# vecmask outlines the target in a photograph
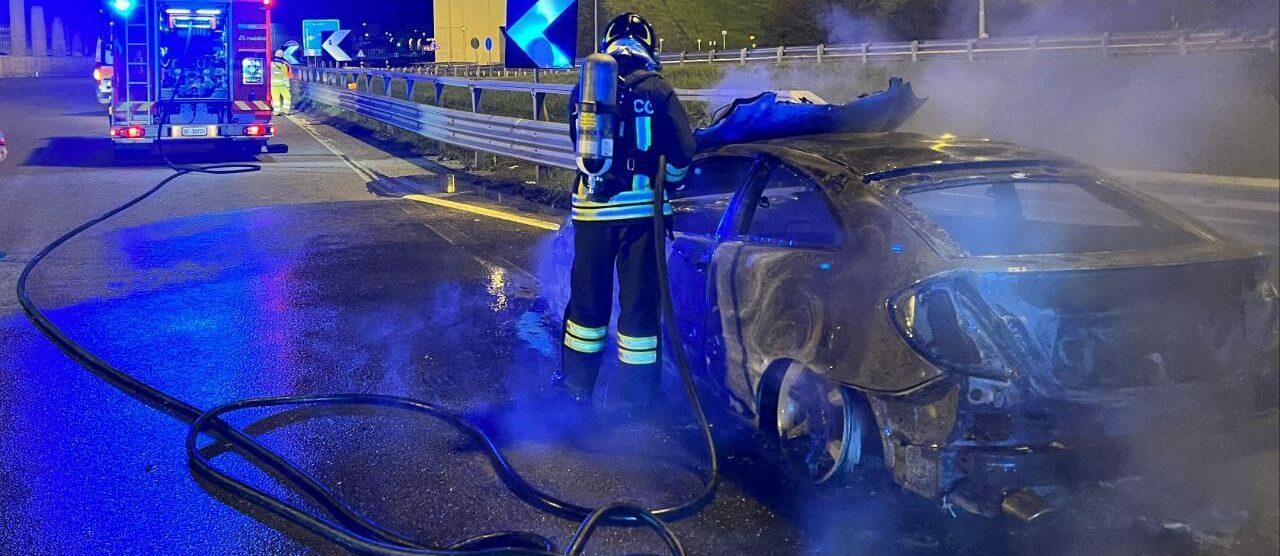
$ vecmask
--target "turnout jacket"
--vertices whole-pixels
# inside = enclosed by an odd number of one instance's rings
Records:
[[[674,185],[684,181],[696,149],[696,144],[689,118],[674,89],[655,71],[640,68],[621,77],[616,123],[613,166],[596,188],[594,195],[589,195],[588,177],[579,172],[575,181],[572,215],[573,220],[583,222],[621,221],[653,217],[653,185],[659,172],[664,172],[666,183]],[[578,110],[580,91],[576,87],[571,95],[569,107],[571,137],[576,148],[578,138]],[[665,167],[659,167],[661,157],[665,157]],[[666,205],[666,213],[670,215],[670,206]]]

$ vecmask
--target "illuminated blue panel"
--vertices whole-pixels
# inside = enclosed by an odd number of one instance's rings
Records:
[[[506,66],[513,68],[568,69],[574,67],[574,54],[576,50],[578,28],[577,24],[578,4],[576,0],[509,0],[507,4],[507,24],[506,33],[510,40],[506,52]]]

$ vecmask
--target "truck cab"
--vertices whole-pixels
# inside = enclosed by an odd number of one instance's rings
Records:
[[[214,142],[249,153],[258,153],[275,134],[270,93],[270,2],[262,0],[112,0],[112,18],[109,59],[112,63],[109,111],[109,133],[118,153],[153,150],[162,142]]]

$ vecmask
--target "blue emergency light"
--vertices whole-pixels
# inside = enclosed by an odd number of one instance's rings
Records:
[[[119,12],[126,12],[132,9],[134,4],[133,0],[112,0],[111,4],[112,8]]]

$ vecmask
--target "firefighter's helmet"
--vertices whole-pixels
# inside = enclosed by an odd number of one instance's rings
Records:
[[[643,47],[649,57],[656,58],[655,52],[658,39],[655,29],[649,22],[636,13],[629,12],[620,15],[610,22],[605,31],[602,39],[600,51],[606,52],[617,42],[629,39]]]

